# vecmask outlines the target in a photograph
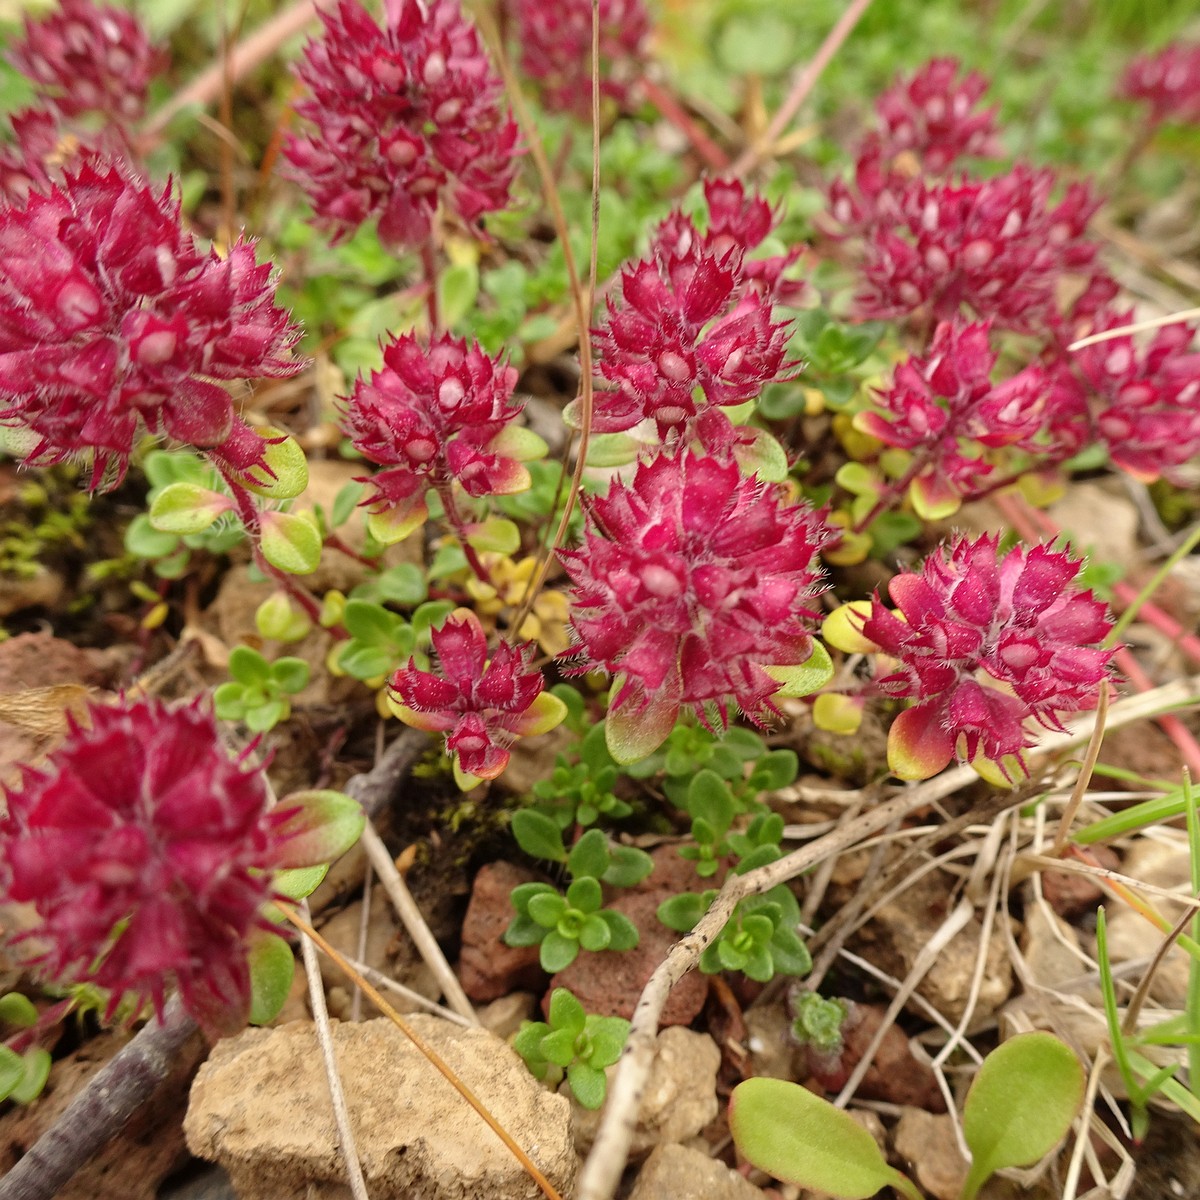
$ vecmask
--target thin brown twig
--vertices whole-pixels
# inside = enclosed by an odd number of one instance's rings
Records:
[[[786,98],[769,123],[761,138],[743,152],[733,164],[730,172],[735,176],[744,176],[773,152],[774,146],[811,92],[819,78],[855,27],[872,0],[851,0],[813,57],[797,74]]]

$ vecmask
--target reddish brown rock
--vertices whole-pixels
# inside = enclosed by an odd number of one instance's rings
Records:
[[[509,947],[502,940],[503,934],[515,914],[509,899],[512,891],[519,884],[535,880],[537,876],[527,869],[505,862],[497,862],[482,868],[475,877],[463,927],[459,974],[465,993],[475,1002],[486,1003],[518,990],[543,991],[546,977],[539,964],[540,947]]]
[[[1088,876],[1058,871],[1045,871],[1042,877],[1043,893],[1047,901],[1058,915],[1070,919],[1094,911],[1104,895],[1095,880]],[[1089,848],[1089,852],[1100,866],[1112,870],[1121,870],[1121,860],[1115,851],[1104,845],[1096,845]]]
[[[856,1093],[858,1097],[914,1107],[930,1112],[945,1112],[945,1102],[932,1069],[914,1056],[907,1037],[894,1023],[888,1029]],[[809,1074],[828,1092],[840,1091],[877,1033],[886,1011],[881,1005],[852,1004],[842,1030],[844,1042],[842,1053],[837,1057],[809,1054]]]
[[[664,899],[683,891],[703,891],[716,883],[698,879],[689,861],[680,859],[674,846],[663,846],[652,852],[656,869],[635,889],[619,891],[605,906],[627,916],[639,930],[639,945],[631,951],[617,952],[581,953],[571,965],[553,977],[551,987],[569,987],[589,1013],[630,1018],[642,989],[679,935],[658,921],[656,911]],[[687,974],[670,992],[659,1025],[689,1025],[703,1008],[708,989],[706,977],[695,972]]]

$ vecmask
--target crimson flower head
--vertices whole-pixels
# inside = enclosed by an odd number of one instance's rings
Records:
[[[1200,349],[1194,348],[1195,327],[1182,322],[1162,327],[1144,348],[1139,349],[1131,333],[1079,349],[1075,361],[1094,394],[1096,430],[1108,447],[1112,462],[1140,480],[1149,482],[1161,477],[1180,481],[1180,468],[1200,454]],[[1101,312],[1094,325],[1097,332],[1129,324],[1133,319],[1133,312]]]
[[[881,155],[892,162],[903,153],[914,156],[921,173],[943,176],[961,157],[996,157],[1001,151],[995,120],[996,107],[980,111],[977,106],[988,87],[988,79],[973,70],[960,75],[961,64],[951,57],[930,60],[909,79],[901,77],[877,99],[876,109],[882,128],[878,136]]]
[[[512,7],[516,39],[521,49],[521,66],[526,75],[540,83],[545,104],[551,110],[566,110],[586,119],[591,113],[592,0],[514,0]],[[623,105],[628,100],[631,86],[641,68],[650,22],[643,0],[598,0],[600,92]]]
[[[136,17],[126,9],[96,4],[89,0],[61,0],[57,9],[39,18],[26,17],[24,36],[9,48],[8,60],[39,89],[44,100],[65,118],[74,118],[98,112],[125,128],[143,116],[149,83],[165,67],[166,57],[162,49],[153,45]]]
[[[371,478],[375,511],[388,512],[394,524],[424,520],[426,491],[457,483],[471,496],[506,494],[527,489],[531,478],[516,456],[526,456],[526,432],[511,425],[522,407],[511,399],[518,372],[472,343],[444,334],[428,346],[407,333],[392,340],[384,350],[384,366],[365,381],[360,378],[345,405],[343,424],[356,449],[372,462],[385,467]]]
[[[1057,203],[1053,202],[1054,174],[1019,165],[1007,174],[988,179],[936,185],[917,180],[899,197],[893,219],[872,224],[864,244],[863,271],[866,284],[856,298],[859,314],[867,318],[895,318],[920,313],[939,321],[964,314],[991,321],[993,325],[1026,334],[1041,334],[1059,316],[1058,289],[1067,274],[1086,274],[1095,260],[1097,245],[1085,237],[1087,223],[1100,203],[1084,184],[1071,184]]]
[[[651,256],[628,265],[621,275],[621,301],[609,297],[607,317],[595,334],[601,375],[613,388],[596,394],[592,429],[596,432],[624,432],[650,417],[664,442],[686,442],[698,436],[711,451],[728,450],[733,426],[719,409],[756,398],[767,383],[791,377],[786,359],[787,322],[774,320],[773,291],[785,262],[762,260],[762,274],[748,272],[744,254],[764,239],[774,220],[764,201],[747,200],[739,185],[707,185],[706,192],[717,205],[708,235],[702,235],[690,219],[677,212],[664,222],[652,240]],[[568,408],[568,419],[578,416],[575,408]]]
[[[982,758],[998,764],[1037,742],[1025,725],[1031,719],[1050,728],[1061,728],[1060,715],[1093,707],[1105,682],[1113,650],[1100,647],[1112,626],[1105,604],[1072,584],[1084,564],[1044,546],[1017,547],[1000,557],[996,537],[983,536],[973,541],[964,538],[926,558],[919,572],[898,574],[888,585],[899,614],[888,609],[876,594],[861,627],[861,634],[892,660],[890,673],[878,678],[873,686],[884,695],[916,701],[893,722],[888,741],[889,766],[900,778],[926,779],[945,767],[955,755],[966,762]]]
[[[441,672],[440,676],[418,669],[413,661],[396,671],[390,682],[389,706],[406,724],[422,730],[446,733],[446,750],[455,757],[460,774],[488,781],[502,773],[511,758],[507,746],[518,737],[544,733],[562,721],[566,707],[553,695],[543,692],[545,678],[529,664],[537,651],[533,641],[514,646],[501,642],[489,661],[486,636],[477,616],[468,609],[457,609],[431,635]]]
[[[259,912],[268,898],[286,810],[268,811],[269,794],[262,772],[224,751],[212,712],[201,701],[179,705],[125,699],[113,706],[92,705],[85,725],[71,721],[65,743],[39,769],[23,765],[19,784],[7,788],[7,812],[0,820],[0,899],[33,906],[40,922],[19,937],[31,940],[45,976],[63,984],[91,983],[110,992],[109,1017],[126,996],[162,1011],[165,991],[175,985],[187,1010],[210,1029],[223,1031],[245,1024],[251,996],[245,939],[264,921]]]
[[[284,147],[293,178],[307,191],[319,223],[339,240],[376,215],[381,239],[394,246],[416,246],[427,240],[440,198],[468,224],[507,205],[515,167],[517,126],[500,107],[501,82],[488,63],[475,29],[463,16],[457,0],[385,0],[382,28],[357,0],[340,0],[334,9],[321,13],[325,36],[308,44],[297,74],[312,94],[295,108],[313,127],[312,132],[290,135]]]
[[[578,643],[567,653],[578,658],[577,671],[600,669],[618,678],[607,721],[610,745],[620,762],[647,755],[669,734],[683,706],[692,706],[704,721],[711,710],[724,722],[732,703],[758,724],[777,711],[771,698],[798,677],[791,669],[823,658],[810,633],[814,614],[809,606],[821,588],[817,552],[831,537],[821,518],[807,508],[784,502],[781,490],[740,474],[737,464],[690,452],[640,463],[631,482],[614,484],[606,496],[588,499],[584,544],[559,554],[573,583],[571,622]]]
[[[913,452],[911,492],[914,505],[923,517],[938,519],[951,515],[963,501],[990,491],[996,481],[996,451],[1006,447],[1024,452],[1023,470],[1058,462],[1078,449],[1078,438],[1063,436],[1060,394],[1054,374],[1036,363],[997,385],[991,378],[998,354],[991,349],[988,323],[965,324],[957,321],[939,323],[927,353],[909,359],[896,369],[891,387],[877,395],[878,408],[856,414],[853,426],[888,445]]]
[[[1154,123],[1166,122],[1200,123],[1200,44],[1173,44],[1156,53],[1139,56],[1130,63],[1121,82],[1119,91],[1122,96],[1148,103]]]
[[[223,260],[214,252],[202,253],[182,227],[179,203],[169,185],[157,194],[116,167],[87,162],[44,193],[31,192],[24,208],[0,207],[0,422],[27,430],[36,440],[25,461],[32,465],[53,464],[91,453],[93,465],[90,487],[114,486],[124,475],[141,426],[202,449],[228,469],[241,473],[262,464],[264,444],[236,414],[229,392],[214,381],[292,375],[303,367],[290,353],[299,332],[275,303],[270,265],[256,265],[252,245],[238,242]]]

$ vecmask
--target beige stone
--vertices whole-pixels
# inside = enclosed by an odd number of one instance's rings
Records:
[[[335,1049],[364,1175],[373,1200],[535,1200],[541,1193],[510,1152],[406,1037],[387,1020],[332,1025]],[[343,1200],[350,1195],[338,1145],[322,1061],[311,1023],[298,1022],[280,1028],[251,1030],[219,1043],[193,1083],[185,1129],[191,1151],[200,1157],[219,1162],[229,1174],[240,1200]],[[483,1029],[466,1029],[431,1016],[408,1017],[413,1027],[489,1109],[560,1191],[569,1195],[578,1161],[571,1143],[569,1103],[538,1085],[509,1045]]]
[[[743,1200],[762,1200],[762,1192],[737,1172],[699,1150],[665,1142],[654,1150],[639,1173],[628,1200]]]
[[[645,1157],[660,1142],[678,1143],[696,1135],[717,1116],[716,1076],[720,1063],[720,1051],[712,1037],[673,1025],[659,1032],[654,1056],[631,1143],[631,1158]],[[587,1110],[573,1102],[572,1111],[576,1145],[585,1154],[594,1142],[601,1114]],[[610,1068],[610,1080],[616,1068]]]
[[[917,1108],[905,1107],[894,1132],[894,1146],[896,1151],[909,1165],[922,1189],[938,1200],[957,1200],[968,1170],[968,1165],[959,1148],[956,1138],[953,1118],[948,1115],[932,1114]]]

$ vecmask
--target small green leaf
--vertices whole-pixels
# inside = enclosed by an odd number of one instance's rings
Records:
[[[294,975],[295,961],[291,947],[279,936],[263,931],[257,931],[251,938],[247,953],[251,982],[250,1024],[265,1024],[277,1016],[288,996]]]
[[[581,1106],[590,1110],[598,1110],[603,1104],[606,1093],[607,1081],[604,1072],[585,1063],[574,1062],[567,1067],[567,1078],[573,1094]]]
[[[37,1009],[29,998],[20,992],[11,992],[0,997],[0,1022],[20,1028],[27,1028],[36,1024],[38,1017]]]
[[[542,941],[540,953],[540,963],[543,969],[551,974],[555,974],[569,966],[579,954],[579,942],[565,937],[556,930],[551,930]]]
[[[828,683],[834,672],[833,664],[828,652],[820,641],[814,639],[812,653],[804,663],[792,666],[763,665],[763,671],[782,685],[777,694],[788,697],[803,697],[811,694]]]
[[[500,517],[491,517],[483,522],[473,527],[467,535],[467,542],[478,551],[509,555],[516,553],[520,547],[520,531],[513,521]]]
[[[591,829],[580,837],[571,851],[567,861],[568,868],[573,878],[591,877],[597,879],[602,877],[610,865],[610,858],[607,836],[599,829]]]
[[[583,876],[574,880],[567,889],[566,896],[566,901],[570,906],[579,910],[584,913],[591,913],[596,911],[600,908],[602,901],[602,887],[596,878],[589,876]]]
[[[529,897],[526,908],[529,916],[545,928],[554,928],[568,908],[568,902],[555,891],[549,889]]]
[[[551,1026],[556,1030],[569,1030],[574,1037],[584,1030],[586,1015],[581,1003],[568,988],[559,987],[554,989],[551,995],[548,1011],[548,1018]]]
[[[272,887],[274,891],[287,898],[298,900],[306,898],[318,887],[328,872],[330,864],[325,862],[315,866],[284,869],[275,873],[272,879]]]
[[[547,933],[546,928],[537,923],[529,916],[523,914],[515,917],[503,934],[502,939],[505,944],[511,947],[525,947],[537,944],[543,940]]]
[[[618,1060],[627,1040],[630,1029],[630,1021],[619,1017],[592,1017],[588,1019],[587,1026],[592,1045],[592,1051],[588,1058],[590,1065],[601,1068],[614,1064]]]
[[[988,1177],[1001,1169],[1032,1164],[1050,1152],[1064,1138],[1082,1103],[1085,1084],[1084,1073],[1073,1051],[1052,1034],[1037,1031],[1014,1036],[986,1057],[968,1093],[963,1112],[963,1133],[973,1158],[961,1200],[973,1200]]]
[[[873,1137],[848,1114],[796,1083],[760,1076],[740,1083],[732,1093],[729,1113],[730,1129],[739,1151],[751,1164],[780,1180],[842,1200],[867,1200],[885,1187],[892,1187],[914,1200],[921,1200],[920,1194],[910,1181],[888,1165]]]
[[[566,862],[567,856],[561,831],[555,822],[536,809],[521,809],[513,815],[511,826],[512,832],[520,848],[532,857],[557,862]]]
[[[634,462],[642,446],[636,439],[625,433],[608,433],[606,434],[593,434],[588,443],[587,463],[588,467],[605,468],[619,467]]]
[[[414,563],[401,563],[382,572],[374,581],[374,585],[382,599],[406,608],[414,607],[422,603],[427,597],[428,589],[423,570]]]
[[[148,515],[151,526],[158,532],[178,535],[197,534],[206,530],[224,513],[234,509],[233,501],[227,496],[198,485],[180,482],[171,484],[158,494],[152,503]]]
[[[251,647],[241,644],[232,649],[229,657],[228,668],[233,679],[247,687],[266,687],[270,680],[270,667],[262,655]]]
[[[52,1064],[52,1058],[49,1051],[39,1045],[28,1049],[23,1057],[24,1074],[20,1082],[9,1093],[10,1098],[18,1103],[27,1104],[36,1099],[42,1092],[48,1079]]]
[[[613,846],[609,848],[610,862],[608,867],[601,876],[602,882],[610,886],[626,888],[635,886],[647,877],[653,869],[654,863],[650,855],[636,847],[626,846]]]
[[[291,574],[307,574],[315,570],[320,560],[322,544],[321,534],[314,520],[299,514],[269,511],[261,513],[261,552],[272,566]]]
[[[604,909],[595,914],[608,926],[610,937],[608,948],[613,951],[622,951],[634,948],[638,945],[639,937],[637,928],[630,919],[623,914],[610,909]]]
[[[428,515],[428,509],[423,499],[414,504],[403,507],[369,512],[367,519],[367,530],[370,536],[382,546],[389,546],[403,541],[424,523]]]
[[[477,299],[479,287],[479,274],[477,264],[468,261],[453,264],[440,271],[437,285],[440,320],[446,328],[453,328],[471,311]]]
[[[6,1046],[0,1045],[0,1099],[7,1098],[21,1083],[25,1074],[25,1065],[21,1056]]]
[[[540,1049],[543,1055],[552,1063],[561,1068],[565,1068],[576,1058],[575,1041],[578,1032],[570,1028],[565,1028],[547,1033],[542,1040]]]
[[[284,642],[300,641],[311,628],[311,622],[306,614],[293,606],[288,596],[283,591],[274,593],[260,604],[255,614],[255,626],[262,637]]]
[[[278,659],[271,665],[270,673],[273,684],[289,695],[294,695],[299,692],[307,685],[310,675],[309,663],[297,657],[285,656]]]
[[[126,529],[124,541],[126,551],[136,557],[150,559],[159,559],[173,554],[179,545],[177,534],[157,530],[152,526],[148,514],[139,513]]]
[[[579,932],[579,944],[583,949],[593,952],[598,952],[608,949],[612,940],[612,932],[603,912],[588,914]]]
[[[662,698],[651,698],[643,705],[627,702],[616,707],[610,707],[605,720],[606,741],[609,752],[616,763],[623,765],[644,758],[658,748],[670,733],[677,720],[680,706],[678,702]],[[610,693],[614,704],[625,686],[625,677],[618,674]]]
[[[711,893],[704,896],[694,893],[682,893],[669,898],[659,906],[656,913],[658,920],[669,928],[681,933],[690,932],[704,915],[711,901]]]
[[[353,481],[344,485],[338,492],[334,500],[330,515],[330,523],[335,529],[342,525],[348,520],[361,499],[366,485],[358,481]]]

